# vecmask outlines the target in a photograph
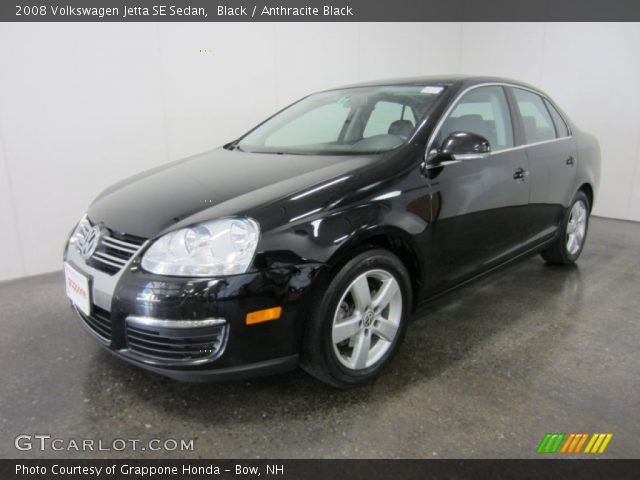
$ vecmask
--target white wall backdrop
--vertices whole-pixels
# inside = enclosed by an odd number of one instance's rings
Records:
[[[602,216],[640,221],[640,52],[640,23],[531,23],[525,24],[493,23],[471,23],[462,26],[460,73],[491,74],[519,79],[540,87],[556,100],[579,127],[597,136],[600,142],[602,157],[602,177],[596,200],[594,213]]]
[[[640,41],[639,24],[355,24],[210,24],[0,24],[0,226],[0,280],[60,269],[63,240],[88,203],[106,186],[124,177],[159,164],[224,144],[282,106],[311,91],[371,79],[457,72],[499,75],[527,81],[547,90],[579,125],[599,136],[603,154],[603,177],[595,213],[611,217],[640,220],[640,59],[636,52]]]

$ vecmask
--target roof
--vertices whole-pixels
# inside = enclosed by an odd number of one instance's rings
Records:
[[[408,85],[449,85],[458,84],[462,87],[468,87],[476,84],[491,83],[503,83],[521,86],[535,90],[540,91],[540,89],[523,82],[511,79],[487,76],[459,75],[442,75],[438,76],[427,76],[403,78],[387,79],[352,84],[336,88],[336,89],[345,88],[351,88],[371,86]]]

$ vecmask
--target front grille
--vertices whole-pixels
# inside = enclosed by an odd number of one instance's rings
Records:
[[[112,275],[118,273],[138,251],[146,239],[109,230],[108,233],[101,237],[98,246],[92,256],[87,260],[87,264],[99,270]]]
[[[108,343],[111,343],[112,334],[110,314],[109,312],[97,306],[93,305],[91,315],[87,315],[78,309],[75,309],[86,326],[103,340]]]
[[[181,364],[198,363],[213,360],[219,356],[226,340],[226,324],[194,328],[162,328],[137,324],[127,322],[126,330],[128,350],[152,362]]]

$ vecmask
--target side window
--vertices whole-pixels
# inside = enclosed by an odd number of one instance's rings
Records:
[[[481,135],[488,140],[492,150],[496,151],[514,146],[513,131],[508,105],[503,88],[499,86],[488,86],[474,89],[462,96],[452,111],[443,123],[438,138],[440,144],[452,133],[460,131]]]
[[[569,136],[569,131],[565,121],[554,106],[544,98],[544,102],[552,118],[555,128],[557,137],[560,138]]]
[[[370,137],[383,134],[392,134],[407,137],[412,133],[416,123],[413,111],[410,107],[394,102],[380,101],[375,104],[374,110],[371,113],[366,124],[363,134],[364,139]]]
[[[297,118],[292,119],[290,123],[277,131],[265,139],[265,145],[291,146],[310,145],[321,143],[329,143],[337,141],[343,126],[350,112],[350,108],[339,103],[333,102],[318,107]]]
[[[540,96],[530,91],[517,88],[513,88],[514,93],[519,112],[521,116],[525,137],[527,143],[532,143],[555,139],[556,138],[555,127],[548,111]]]

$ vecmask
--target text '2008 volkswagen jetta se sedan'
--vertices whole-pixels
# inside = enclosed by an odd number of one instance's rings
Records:
[[[420,303],[511,260],[538,252],[551,264],[573,264],[583,249],[600,168],[597,140],[579,130],[546,94],[528,85],[496,78],[449,77],[410,79],[363,84],[310,95],[269,118],[241,138],[218,149],[158,167],[111,186],[93,202],[68,239],[64,259],[66,290],[83,325],[108,351],[136,365],[176,379],[203,381],[272,373],[300,366],[322,381],[341,388],[362,384],[377,376],[395,355],[406,331],[409,316]]]

